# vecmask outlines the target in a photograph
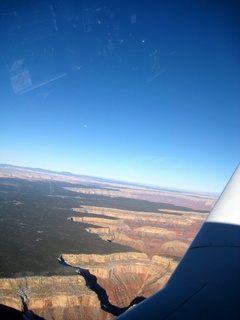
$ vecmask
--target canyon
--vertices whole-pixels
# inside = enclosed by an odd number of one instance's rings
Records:
[[[79,208],[73,208],[73,212],[83,212],[83,217],[72,216],[70,220],[77,222],[90,224],[96,226],[86,228],[87,232],[98,234],[104,241],[115,242],[125,245],[131,245],[132,248],[145,253],[149,256],[156,255],[165,255],[177,257],[182,257],[187,248],[206,217],[206,213],[202,213],[194,211],[188,211],[168,209],[160,210],[156,213],[150,212],[140,212],[123,210],[111,208],[87,206]],[[96,217],[88,216],[88,213],[94,214]],[[103,215],[107,218],[99,218],[98,215]]]
[[[24,212],[24,204],[29,197],[23,197],[23,193],[27,192],[26,184],[20,189],[21,183],[25,182],[31,191],[38,186],[38,199],[43,196],[40,201],[46,215],[53,216],[57,207],[56,216],[44,222],[53,226],[48,232],[54,234],[51,239],[44,225],[37,228],[37,235],[31,243],[32,256],[39,254],[39,263],[49,265],[48,273],[32,267],[30,275],[22,271],[6,277],[7,273],[3,263],[0,281],[0,316],[3,307],[24,312],[31,312],[39,319],[73,320],[78,319],[113,319],[163,287],[172,273],[208,214],[217,198],[213,196],[165,190],[141,186],[137,186],[111,181],[104,181],[96,179],[21,168],[0,169],[0,180],[3,186],[0,191],[3,200],[2,213],[22,206],[21,212]],[[35,218],[32,223],[39,224],[44,218],[42,209],[37,215],[36,199],[35,206],[26,218],[30,224],[33,213]],[[17,192],[8,198],[7,188],[18,185]],[[19,254],[20,264],[13,270],[18,270],[24,262]],[[68,245],[63,246],[67,241],[61,242],[69,233]],[[42,248],[42,257],[39,245],[45,241],[46,236],[46,243]],[[56,226],[65,232],[56,232]],[[83,237],[75,237],[78,231]],[[3,213],[2,220],[8,222]],[[21,244],[23,252],[26,242]],[[47,206],[48,200],[51,205]]]
[[[119,315],[136,302],[150,295],[163,286],[176,266],[177,262],[172,259],[155,256],[150,260],[144,253],[123,253],[125,254],[99,255],[64,255],[62,256],[79,270],[79,265],[89,275],[84,277],[79,275],[65,276],[41,277],[28,277],[12,279],[0,279],[1,303],[18,310],[22,310],[22,300],[18,297],[22,296],[28,309],[44,319],[109,319],[113,319]],[[95,285],[95,292],[93,289]]]

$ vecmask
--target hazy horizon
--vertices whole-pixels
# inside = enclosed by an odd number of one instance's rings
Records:
[[[88,180],[94,179],[99,180],[100,184],[102,182],[106,182],[126,185],[133,186],[138,186],[144,188],[155,189],[161,191],[180,192],[199,195],[207,195],[215,197],[219,196],[219,192],[213,192],[194,190],[169,187],[161,185],[144,183],[124,180],[116,179],[112,178],[108,178],[101,176],[96,176],[88,175],[66,171],[57,171],[45,168],[29,167],[14,165],[12,164],[0,163],[0,168],[5,168],[13,169],[13,171],[15,167],[16,170],[21,169],[36,171],[42,173],[56,174],[76,177],[90,179]]]

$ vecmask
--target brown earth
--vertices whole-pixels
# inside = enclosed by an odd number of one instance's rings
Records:
[[[206,195],[202,195],[194,193],[188,192],[182,192],[158,189],[149,187],[127,186],[123,186],[119,184],[113,183],[108,183],[109,190],[100,188],[93,188],[89,189],[73,187],[66,187],[65,189],[76,192],[84,194],[90,194],[108,196],[114,198],[122,197],[126,198],[146,200],[146,201],[162,203],[171,204],[177,206],[187,207],[198,210],[204,210],[209,211],[212,207],[216,200],[215,196]],[[117,188],[117,190],[113,190],[110,188]]]
[[[101,182],[84,178],[38,172],[25,169],[20,170],[0,170],[0,176],[9,177],[15,177],[32,180],[49,180],[66,181],[70,183],[83,183],[91,188],[85,188],[67,187],[68,190],[83,194],[96,194],[116,198],[123,198],[147,200],[153,202],[170,204],[192,208],[188,210],[180,209],[160,209],[156,212],[136,211],[86,205],[72,209],[71,221],[88,224],[86,230],[90,233],[98,235],[103,241],[114,242],[131,247],[141,252],[116,253],[108,255],[86,254],[74,254],[63,253],[60,260],[68,268],[73,268],[73,275],[45,277],[6,278],[0,279],[0,304],[20,310],[24,307],[45,319],[67,320],[84,319],[112,319],[127,309],[130,305],[148,297],[164,286],[177,264],[206,218],[207,213],[201,211],[211,209],[216,199],[213,197],[188,193],[159,190],[110,182]]]
[[[145,254],[133,252],[127,253],[107,255],[63,255],[62,257],[73,266],[87,270],[90,275],[87,279],[80,275],[66,276],[40,277],[31,277],[11,279],[0,279],[1,304],[3,304],[21,311],[23,307],[20,297],[21,295],[27,308],[45,319],[55,319],[76,320],[82,319],[86,320],[95,319],[113,319],[127,309],[136,298],[145,298],[151,295],[164,285],[176,266],[177,262],[170,258],[154,256],[151,260]],[[96,282],[95,287],[86,283],[90,277]]]
[[[86,228],[87,232],[98,234],[103,240],[111,242],[116,242],[123,245],[127,245],[133,248],[145,253],[150,257],[154,255],[168,255],[176,257],[182,257],[191,242],[205,219],[207,214],[202,212],[173,210],[161,210],[157,213],[147,212],[140,212],[100,207],[84,206],[80,208],[74,208],[71,210],[85,214],[80,217],[74,216],[70,217],[73,221],[90,224],[94,226]],[[107,218],[99,218],[98,215],[105,215]],[[91,217],[87,215],[91,213]]]

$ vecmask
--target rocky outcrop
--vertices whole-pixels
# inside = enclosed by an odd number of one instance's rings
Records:
[[[27,308],[36,314],[46,319],[92,319],[93,312],[91,312],[91,307],[96,313],[96,306],[99,310],[99,303],[96,294],[86,287],[84,279],[75,275],[73,276],[38,277],[31,277],[11,279],[0,279],[0,297],[1,304],[9,306],[18,310],[23,310],[23,301]],[[89,318],[84,318],[83,315],[86,315],[89,314]]]
[[[123,210],[112,208],[89,206],[84,206],[80,208],[73,208],[72,212],[80,213],[84,216],[71,216],[72,221],[89,224],[93,226],[85,228],[88,232],[98,234],[103,240],[129,246],[135,249],[145,253],[149,256],[158,255],[169,255],[177,257],[182,257],[188,247],[208,214],[195,211],[183,211],[170,209],[160,210],[157,212],[141,212],[137,211]]]
[[[19,310],[23,310],[23,303],[35,314],[46,319],[70,320],[85,319],[112,319],[123,312],[133,303],[139,299],[146,298],[158,290],[164,285],[178,263],[171,258],[154,256],[151,260],[146,254],[133,252],[128,253],[105,255],[86,255],[88,254],[75,255],[63,254],[61,259],[72,265],[77,271],[82,270],[81,274],[69,276],[39,277],[34,277],[10,279],[0,279],[0,303]]]

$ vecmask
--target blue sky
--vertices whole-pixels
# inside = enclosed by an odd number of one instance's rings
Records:
[[[1,77],[2,89],[0,103],[0,163],[4,163],[63,171],[168,187],[208,192],[220,192],[239,163],[240,155],[240,21],[237,1],[183,1],[134,1],[116,6],[102,1],[96,5],[88,3],[93,19],[90,32],[82,31],[82,13],[85,8],[72,0],[72,7],[66,8],[62,1],[57,2],[58,31],[55,37],[32,42],[21,27],[21,37],[25,40],[21,43],[9,33],[2,36],[7,45],[2,53]],[[18,92],[14,94],[9,70],[14,61],[24,58],[25,68],[29,70],[33,86],[53,78],[56,74],[65,73],[64,77],[22,94]],[[17,10],[19,17],[18,22],[3,21],[5,29],[14,24],[21,25],[21,5]],[[48,51],[52,46],[53,58]],[[1,12],[11,11],[9,6]],[[33,30],[41,27],[33,25]]]

